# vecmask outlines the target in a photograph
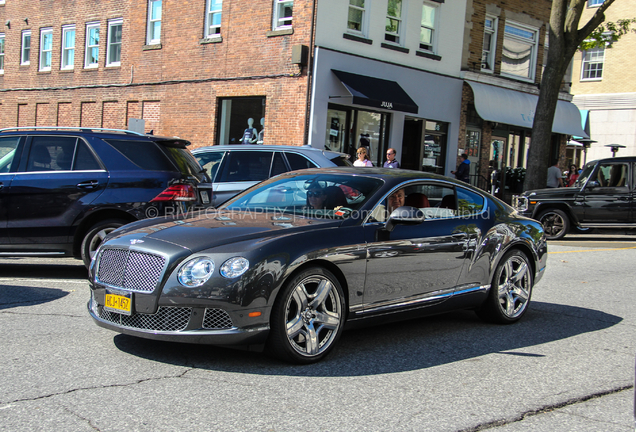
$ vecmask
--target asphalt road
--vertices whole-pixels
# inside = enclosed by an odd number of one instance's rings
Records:
[[[300,367],[281,363],[260,354],[214,347],[163,343],[119,335],[94,325],[85,310],[89,293],[80,261],[0,258],[0,430],[5,431],[372,431],[633,431],[636,307],[633,279],[636,244],[629,236],[572,236],[551,244],[547,273],[535,289],[530,310],[520,323],[510,326],[485,325],[469,311],[345,332],[336,351],[320,364]]]

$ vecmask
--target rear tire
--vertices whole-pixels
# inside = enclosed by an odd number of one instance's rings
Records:
[[[89,267],[92,259],[103,240],[106,235],[118,228],[130,222],[121,219],[112,219],[99,222],[92,226],[85,235],[81,245],[81,257],[86,267]]]
[[[286,282],[274,304],[270,321],[270,334],[266,350],[272,355],[282,360],[300,364],[307,364],[319,361],[327,355],[333,349],[343,330],[345,318],[345,300],[344,293],[337,278],[329,271],[321,267],[312,267],[298,274]]]
[[[549,240],[555,240],[563,238],[568,232],[570,228],[570,222],[568,217],[564,211],[557,209],[551,209],[543,212],[539,215],[538,219],[543,226],[546,237]]]

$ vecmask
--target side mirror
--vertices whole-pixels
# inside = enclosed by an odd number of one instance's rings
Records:
[[[385,229],[389,232],[393,230],[396,225],[415,225],[419,224],[425,220],[425,216],[421,209],[409,206],[403,206],[394,210],[390,215],[385,225]]]

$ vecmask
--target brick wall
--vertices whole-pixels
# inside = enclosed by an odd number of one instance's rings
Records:
[[[119,0],[57,2],[49,1],[7,1],[0,9],[0,31],[5,33],[5,72],[0,77],[0,101],[4,115],[0,116],[0,127],[49,123],[62,126],[127,127],[127,118],[145,118],[147,131],[152,130],[157,134],[176,136],[192,141],[194,147],[215,144],[218,97],[261,96],[267,100],[265,119],[267,144],[303,144],[308,79],[304,70],[291,63],[291,48],[297,44],[310,45],[312,0],[294,1],[293,33],[289,34],[272,33],[272,0],[224,0],[223,5],[221,40],[205,40],[203,33],[206,0],[193,0],[184,2],[164,1],[160,46],[146,46],[146,2]],[[123,18],[122,56],[120,67],[105,67],[108,19]],[[84,69],[84,46],[86,26],[90,22],[100,22],[99,68]],[[75,24],[76,40],[74,68],[70,71],[60,71],[62,25]],[[53,28],[52,71],[38,72],[39,36],[41,28]],[[31,30],[31,60],[29,66],[19,66],[22,30]],[[49,106],[48,114],[35,108]],[[9,19],[10,26],[3,25]]]

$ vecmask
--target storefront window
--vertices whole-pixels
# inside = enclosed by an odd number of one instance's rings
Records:
[[[266,97],[242,97],[238,98],[219,98],[218,105],[217,144],[258,144],[268,143],[264,139],[264,130],[263,126],[265,114],[266,101]]]
[[[443,175],[446,156],[446,150],[448,123],[432,121],[425,121],[425,136],[421,171],[430,172]]]

